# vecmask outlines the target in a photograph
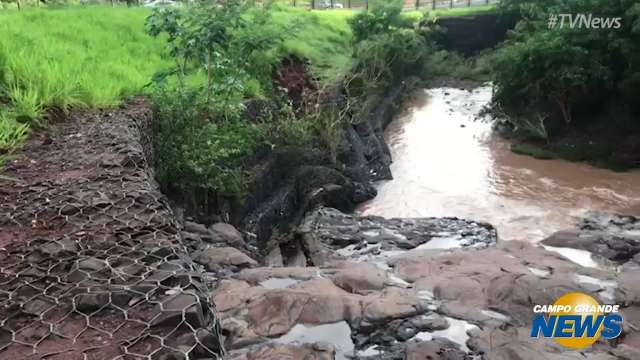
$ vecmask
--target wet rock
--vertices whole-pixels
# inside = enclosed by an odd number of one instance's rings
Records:
[[[376,266],[374,264],[366,263],[349,263],[348,265],[338,270],[336,274],[332,277],[333,282],[339,287],[348,292],[362,294],[375,290],[379,290],[383,289],[387,280],[386,274]]]
[[[405,360],[468,360],[473,359],[464,352],[465,351],[460,350],[458,345],[452,342],[441,339],[435,339],[431,341],[421,342],[411,342],[407,344],[405,353],[406,357]]]
[[[216,223],[209,227],[209,234],[211,238],[213,243],[225,243],[232,247],[241,248],[245,246],[245,244],[242,233],[239,232],[236,228],[229,224],[223,223]]]
[[[458,251],[447,254],[428,252],[417,252],[401,256],[393,261],[394,269],[398,275],[407,280],[413,281],[413,287],[418,291],[432,291],[435,298],[441,302],[439,309],[445,315],[478,323],[497,325],[502,322],[512,321],[526,325],[531,322],[531,307],[536,304],[553,303],[558,296],[570,291],[584,291],[570,274],[578,268],[567,260],[559,258],[556,254],[522,243],[510,242],[498,248],[475,251]],[[529,269],[532,263],[552,270],[549,278],[540,278]],[[489,309],[500,309],[500,313],[494,315]]]
[[[411,324],[404,323],[396,330],[396,334],[395,337],[400,341],[406,341],[410,339],[415,336],[418,332],[416,328],[412,326],[408,326]]]
[[[40,252],[53,258],[58,257],[65,253],[73,253],[78,251],[78,246],[76,242],[68,238],[64,238],[56,241],[51,241],[41,245],[38,249]]]
[[[45,311],[55,306],[51,303],[40,299],[35,299],[28,302],[23,305],[23,311],[28,314],[33,315],[38,317],[45,312]]]
[[[271,337],[281,335],[290,330],[297,321],[305,305],[309,298],[307,294],[285,290],[268,292],[258,300],[249,305],[249,317],[252,328],[258,335]]]
[[[317,279],[300,283],[291,288],[266,290],[260,287],[263,294],[245,304],[246,310],[238,309],[236,313],[247,313],[246,319],[250,328],[256,335],[271,337],[281,335],[287,332],[296,324],[325,324],[346,321],[350,323],[357,323],[360,319],[362,310],[361,305],[362,297],[348,293],[334,285],[331,281],[324,279]]]
[[[210,271],[214,271],[219,270],[223,267],[233,267],[236,269],[248,268],[257,265],[257,262],[237,249],[230,247],[215,247],[194,252],[193,257],[195,261],[205,266]]]
[[[101,308],[107,305],[110,301],[110,297],[108,293],[91,293],[87,294],[80,294],[76,296],[74,300],[75,308],[79,311],[88,314]]]
[[[531,338],[530,333],[530,327],[519,327],[517,328],[510,327],[503,329],[498,329],[492,328],[472,331],[471,337],[468,342],[469,347],[476,352],[483,353],[483,358],[490,360],[537,360],[541,359],[562,360],[613,360],[617,358],[609,354],[607,350],[599,349],[595,347],[585,351],[571,351],[564,348],[552,339],[540,338]]]
[[[184,230],[188,232],[193,233],[204,235],[208,233],[205,225],[190,221],[186,221],[184,224]]]
[[[416,296],[414,292],[409,290],[392,287],[383,290],[381,294],[377,296],[365,303],[363,313],[363,319],[369,323],[381,323],[392,319],[405,318],[421,314],[427,311],[427,304]]]
[[[111,290],[110,292],[92,293],[84,293],[76,295],[74,299],[75,308],[79,311],[88,314],[96,310],[100,309],[109,304],[119,307],[123,307],[128,304],[132,297],[130,293],[120,290]]]
[[[204,314],[201,303],[198,298],[194,295],[183,293],[175,296],[167,300],[157,307],[161,314],[154,318],[151,324],[153,326],[177,326],[185,321],[193,328],[202,328],[206,324],[206,320]]]
[[[280,247],[278,246],[277,246],[269,252],[265,257],[264,259],[264,263],[266,266],[275,267],[280,267],[284,266],[284,263]]]
[[[92,257],[90,257],[78,261],[78,267],[80,270],[95,271],[99,271],[107,267],[106,261]]]
[[[595,212],[591,212],[582,218],[579,223],[579,229],[589,231],[607,231],[613,233],[623,233],[634,232],[640,230],[640,218],[634,216],[610,214]]]
[[[565,231],[556,232],[542,242],[543,244],[558,247],[565,247],[586,250],[610,260],[620,263],[624,263],[634,258],[640,251],[640,219],[629,216],[607,215],[591,215],[580,222],[580,230],[571,232]]]
[[[449,325],[447,319],[435,313],[430,313],[432,314],[418,316],[408,320],[414,327],[421,331],[429,331],[429,332],[448,329]]]
[[[262,295],[266,290],[259,287],[251,287],[247,282],[229,279],[227,280],[222,280],[214,292],[213,299],[217,309],[223,318],[227,316],[225,313],[239,308],[248,302]]]
[[[319,208],[308,215],[298,229],[298,234],[308,240],[327,245],[336,248],[342,248],[352,244],[367,243],[382,243],[385,249],[411,249],[427,242],[434,238],[444,236],[458,236],[460,240],[460,246],[466,247],[471,246],[481,248],[495,244],[497,238],[495,229],[490,225],[469,221],[451,218],[388,219],[372,216],[357,216],[345,214],[337,210],[329,208]]]
[[[285,345],[269,344],[252,351],[233,353],[229,356],[231,360],[302,360],[335,360],[335,349],[327,344]]]
[[[404,342],[412,338],[420,332],[443,330],[449,327],[449,322],[444,318],[434,313],[426,315],[422,315],[401,319],[392,320],[382,323],[374,324],[356,329],[355,338],[358,347],[363,347],[372,345],[376,345],[388,348],[399,341]]]
[[[262,267],[260,268],[244,269],[234,277],[236,278],[250,283],[255,285],[270,278],[290,278],[300,280],[310,280],[317,277],[319,269],[315,267]]]

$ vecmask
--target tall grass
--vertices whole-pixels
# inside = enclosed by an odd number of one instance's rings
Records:
[[[164,39],[154,39],[147,35],[144,24],[150,11],[145,8],[94,6],[51,8],[0,11],[0,108],[4,108],[0,120],[0,155],[9,153],[25,139],[29,125],[45,125],[41,121],[48,108],[55,107],[66,109],[73,106],[90,107],[105,107],[117,105],[125,98],[141,93],[156,72],[169,68],[173,63],[166,52]],[[273,11],[273,25],[279,31],[286,32],[282,55],[295,54],[310,60],[317,77],[324,82],[332,82],[351,67],[351,33],[346,19],[354,13],[350,11],[312,11],[281,6]]]
[[[349,70],[353,63],[352,56],[352,32],[346,20],[355,13],[349,10],[313,11],[282,6],[273,14],[273,21],[275,25],[284,27],[293,22],[298,23],[294,28],[295,33],[284,42],[285,51],[301,56],[310,60],[315,75],[324,83],[331,83]]]
[[[79,105],[94,107],[115,105],[124,97],[138,93],[155,72],[167,66],[169,60],[163,56],[163,41],[152,39],[144,33],[144,21],[149,12],[143,9],[96,7],[79,7],[62,9],[30,9],[22,12],[12,11],[0,14],[0,62],[2,78],[0,84],[16,108],[27,108],[32,105],[41,107]]]

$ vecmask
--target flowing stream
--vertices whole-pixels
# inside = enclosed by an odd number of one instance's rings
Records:
[[[360,207],[358,213],[366,215],[378,215],[386,217],[410,217],[449,216],[485,221],[496,226],[501,239],[537,242],[555,231],[573,228],[580,215],[592,210],[640,216],[640,172],[618,173],[584,164],[558,160],[541,160],[511,153],[509,142],[494,134],[488,121],[476,118],[480,110],[491,99],[491,86],[482,86],[469,91],[451,88],[438,88],[421,91],[403,114],[396,118],[385,133],[394,161],[391,168],[395,179],[378,184],[378,196]]]

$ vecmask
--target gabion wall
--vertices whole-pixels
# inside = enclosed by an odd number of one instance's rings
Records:
[[[205,279],[192,263],[183,245],[171,211],[157,187],[146,161],[150,154],[141,144],[148,143],[151,113],[141,100],[124,108],[98,114],[94,113],[73,114],[71,121],[52,127],[50,136],[34,136],[19,159],[8,164],[0,183],[0,359],[212,359],[222,358],[223,352],[220,330]]]

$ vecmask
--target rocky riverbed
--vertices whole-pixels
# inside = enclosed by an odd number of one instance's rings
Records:
[[[228,225],[216,224],[209,228],[187,223],[195,260],[220,280],[212,294],[222,326],[226,347],[232,359],[637,359],[640,354],[640,219],[634,217],[589,215],[573,231],[554,234],[540,246],[516,241],[500,241],[494,228],[488,224],[452,218],[385,219],[380,217],[347,215],[330,208],[318,208],[308,214],[291,239],[262,259],[255,258],[245,243],[243,234]],[[621,304],[625,318],[624,334],[614,342],[599,341],[594,347],[581,351],[568,351],[551,340],[529,338],[533,305],[553,303],[557,297],[572,291],[590,293],[601,302]],[[595,266],[585,267],[562,255],[575,256],[566,248],[588,257]]]
[[[299,179],[317,179],[288,188],[305,201],[291,220],[281,205],[298,202],[268,202],[267,216],[240,231],[225,222],[207,226],[176,216],[153,180],[150,134],[151,112],[141,99],[120,109],[72,114],[72,119],[30,139],[20,157],[9,164],[0,184],[0,359],[94,359],[145,358],[165,360],[225,358],[253,360],[262,359],[640,359],[640,218],[593,213],[582,218],[573,229],[554,233],[539,244],[504,240],[490,223],[449,217],[393,218],[347,214],[326,205],[347,209],[373,195],[368,182],[349,182],[331,170],[316,167],[301,169]],[[533,304],[548,304],[569,290],[590,293],[602,303],[620,303],[625,319],[622,337],[581,351],[567,351],[551,340],[529,338]],[[296,224],[287,234],[274,232],[274,217]],[[261,229],[269,242],[258,243],[256,232]],[[370,137],[381,138],[382,120]],[[383,169],[389,157],[373,156]]]

